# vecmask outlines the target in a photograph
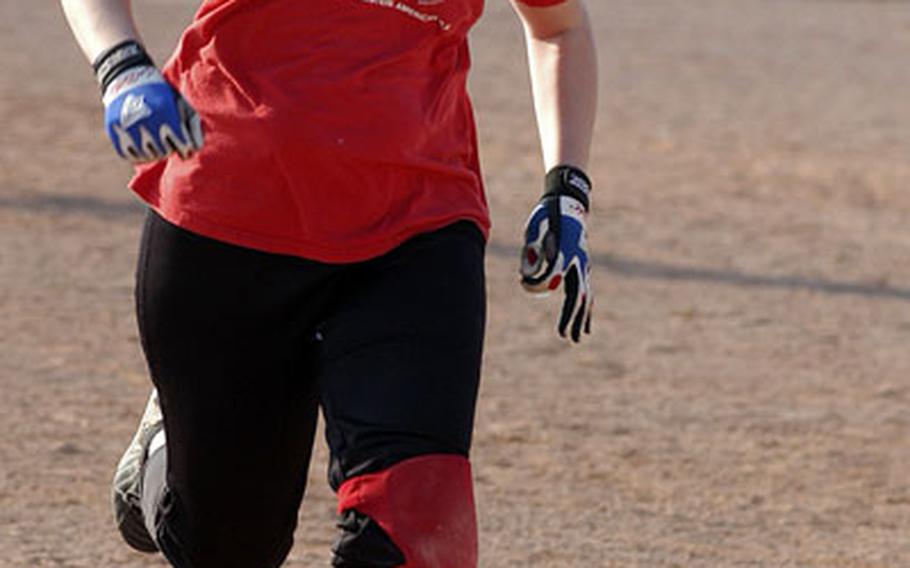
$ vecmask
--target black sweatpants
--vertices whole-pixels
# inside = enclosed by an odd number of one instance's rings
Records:
[[[411,457],[427,454],[467,454],[470,446],[485,321],[484,242],[476,227],[465,221],[413,238],[384,256],[360,263],[333,265],[234,246],[190,233],[150,213],[145,224],[137,275],[137,312],[143,346],[164,414],[166,437],[166,486],[157,505],[155,525],[161,551],[178,568],[266,568],[280,565],[289,551],[304,488],[319,407],[323,410],[330,453],[329,483],[335,488],[352,476],[377,471]]]

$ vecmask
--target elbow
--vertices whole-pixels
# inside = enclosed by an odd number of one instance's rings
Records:
[[[563,38],[575,36],[583,36],[591,34],[589,18],[585,9],[580,0],[568,0],[567,2],[550,7],[542,8],[534,8],[526,7],[520,10],[522,21],[526,36],[530,39],[549,42],[556,42]]]

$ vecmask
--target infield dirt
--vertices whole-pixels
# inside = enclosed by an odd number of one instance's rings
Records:
[[[558,341],[553,331],[558,300],[536,301],[519,292],[516,251],[524,218],[539,192],[540,161],[534,132],[520,29],[505,0],[491,0],[473,39],[473,86],[494,227],[489,257],[490,325],[474,452],[482,567],[910,567],[910,71],[910,3],[897,1],[723,0],[589,1],[600,45],[603,89],[592,175],[596,182],[591,242],[596,258],[595,336],[577,349]],[[7,0],[0,3],[0,349],[0,567],[163,567],[162,561],[131,552],[117,539],[108,510],[109,478],[140,414],[149,388],[132,311],[132,280],[142,209],[124,187],[130,170],[114,158],[102,131],[97,89],[54,3]],[[328,566],[335,503],[325,480],[325,449],[319,444],[289,566]],[[194,7],[189,0],[136,2],[141,27],[159,62],[165,58]]]

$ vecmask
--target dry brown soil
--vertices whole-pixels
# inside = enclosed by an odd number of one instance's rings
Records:
[[[596,336],[576,349],[553,337],[556,301],[531,300],[516,285],[515,249],[524,217],[539,190],[539,160],[531,116],[520,31],[504,0],[492,0],[474,36],[475,73],[473,83],[495,227],[489,254],[490,327],[474,454],[483,567],[910,567],[910,113],[910,3],[901,1],[769,0],[589,0],[601,49],[603,91],[592,173],[597,182],[592,238],[596,259]],[[132,312],[131,287],[141,209],[123,187],[129,170],[112,156],[102,131],[96,86],[67,31],[55,1],[0,1],[0,446],[0,567],[154,567],[164,563],[132,552],[118,540],[109,518],[107,495],[112,468],[134,428],[148,388]],[[334,499],[324,483],[325,450],[319,448],[290,566],[328,566]],[[169,52],[194,5],[190,0],[137,1],[139,22],[160,61]]]

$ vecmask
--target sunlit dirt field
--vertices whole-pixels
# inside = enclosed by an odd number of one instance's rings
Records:
[[[602,96],[592,172],[596,185],[591,239],[596,259],[595,335],[581,347],[569,347],[553,334],[558,301],[529,299],[517,286],[516,251],[524,218],[540,191],[541,166],[532,119],[520,29],[505,0],[488,0],[487,15],[474,33],[474,92],[494,227],[488,262],[490,325],[474,452],[482,567],[910,567],[910,179],[910,3],[901,1],[769,0],[589,0],[601,52]],[[142,209],[125,188],[130,169],[114,158],[103,133],[96,85],[53,1],[0,1],[0,470],[0,567],[163,567],[163,561],[130,551],[117,537],[108,512],[109,478],[135,426],[149,388],[132,311],[132,281]],[[325,449],[319,445],[289,566],[328,566],[335,502],[325,483]],[[191,0],[136,1],[140,25],[159,62],[165,60],[195,5]]]

